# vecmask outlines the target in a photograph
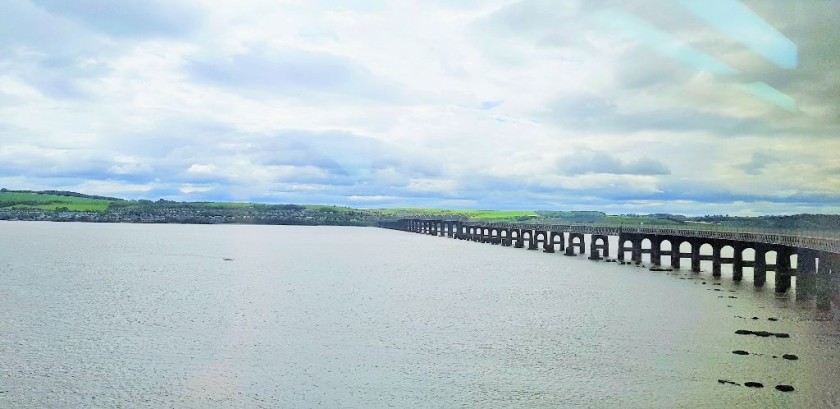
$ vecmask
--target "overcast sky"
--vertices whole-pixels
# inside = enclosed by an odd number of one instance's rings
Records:
[[[19,189],[60,189],[130,198],[336,204],[364,207],[421,207],[513,209],[600,210],[610,213],[663,212],[694,214],[840,213],[840,2],[815,0],[645,0],[630,2],[607,0],[246,0],[2,0],[0,16],[0,187]]]

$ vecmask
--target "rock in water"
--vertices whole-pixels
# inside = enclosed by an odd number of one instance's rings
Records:
[[[757,382],[747,382],[743,385],[747,387],[759,388],[763,388],[765,386],[761,383]]]
[[[749,355],[749,352],[741,350],[736,350],[731,352],[734,354],[739,355]]]
[[[790,385],[778,385],[774,388],[780,391],[786,392],[790,392],[794,391],[794,387]]]
[[[785,354],[781,357],[787,360],[798,360],[798,356],[791,354]]]
[[[753,334],[753,332],[748,330],[736,330],[735,333],[741,335],[748,335]]]

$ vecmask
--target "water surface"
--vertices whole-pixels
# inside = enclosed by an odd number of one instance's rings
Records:
[[[791,296],[775,297],[771,286],[757,291],[751,284],[681,272],[671,274],[544,253],[372,228],[253,226],[152,225],[3,222],[0,231],[0,407],[411,407],[416,408],[457,407],[840,407],[840,331],[836,322]],[[789,339],[735,335],[737,328],[790,333]],[[717,379],[763,382],[763,390],[719,384]],[[794,384],[794,393],[776,392],[775,384]],[[771,357],[787,353],[798,354],[798,362]],[[748,350],[752,355],[738,356],[732,350]]]

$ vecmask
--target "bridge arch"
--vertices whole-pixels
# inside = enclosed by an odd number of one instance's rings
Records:
[[[610,254],[609,247],[609,240],[607,236],[594,234],[590,236],[590,254],[589,259],[594,260],[599,260],[605,258],[609,258]]]
[[[635,244],[634,240],[630,238],[625,238],[619,237],[618,250],[618,259],[624,261],[629,260],[633,260],[633,251]],[[630,257],[627,257],[627,253],[630,253]]]
[[[648,237],[643,237],[639,244],[641,253],[640,255],[640,259],[644,264],[644,262],[651,263],[653,262],[651,252],[653,249],[653,241]]]
[[[695,254],[699,255],[699,269],[703,271],[710,271],[714,269],[712,259],[715,252],[715,245],[707,241],[702,241],[698,243],[699,245],[698,252]]]
[[[659,265],[673,265],[674,252],[673,247],[672,239],[666,237],[661,239],[658,244],[659,256]]]
[[[565,236],[563,232],[553,231],[549,233],[552,249],[555,251],[563,251],[565,248]]]
[[[763,258],[764,256],[764,262],[768,265],[774,265],[777,263],[777,259],[779,256],[778,252],[774,250],[770,249],[769,249],[764,252]]]
[[[735,256],[737,250],[734,245],[727,243],[722,246],[719,251],[720,263],[718,268],[720,269],[722,276],[724,272],[734,274],[734,270]]]

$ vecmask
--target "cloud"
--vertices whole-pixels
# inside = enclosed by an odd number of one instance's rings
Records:
[[[228,200],[397,206],[654,211],[786,212],[791,210],[836,211],[840,185],[836,162],[840,121],[837,47],[840,6],[835,2],[741,1],[748,9],[797,46],[797,66],[791,69],[789,51],[780,65],[756,39],[736,39],[740,25],[708,21],[706,9],[693,12],[675,1],[478,0],[416,2],[330,1],[99,1],[7,0],[0,9],[0,184],[17,188],[59,188],[157,199]],[[734,73],[717,71],[695,61],[698,54],[731,67]],[[624,31],[616,17],[604,28],[597,18],[624,16]]]
[[[672,172],[664,165],[660,161],[645,157],[628,160],[621,160],[607,153],[601,152],[591,152],[583,151],[561,158],[558,162],[559,169],[566,175],[573,175],[596,174],[601,173],[605,174],[626,175],[668,175]]]
[[[767,167],[772,165],[781,158],[776,155],[764,152],[756,152],[753,153],[750,161],[746,163],[736,166],[743,171],[747,174],[752,175],[757,175],[762,174]]]
[[[255,47],[244,53],[220,57],[192,60],[186,69],[195,79],[209,84],[254,94],[263,94],[296,98],[308,98],[332,95],[342,95],[373,100],[393,100],[396,96],[395,91],[385,86],[384,81],[378,80],[363,66],[348,59],[334,54],[287,48],[282,49]]]
[[[197,25],[201,18],[201,13],[196,9],[178,0],[163,1],[155,0],[121,0],[117,2],[102,0],[76,0],[72,1],[54,0],[32,0],[36,5],[53,14],[69,18],[80,22],[95,30],[117,37],[177,36],[188,33]]]

